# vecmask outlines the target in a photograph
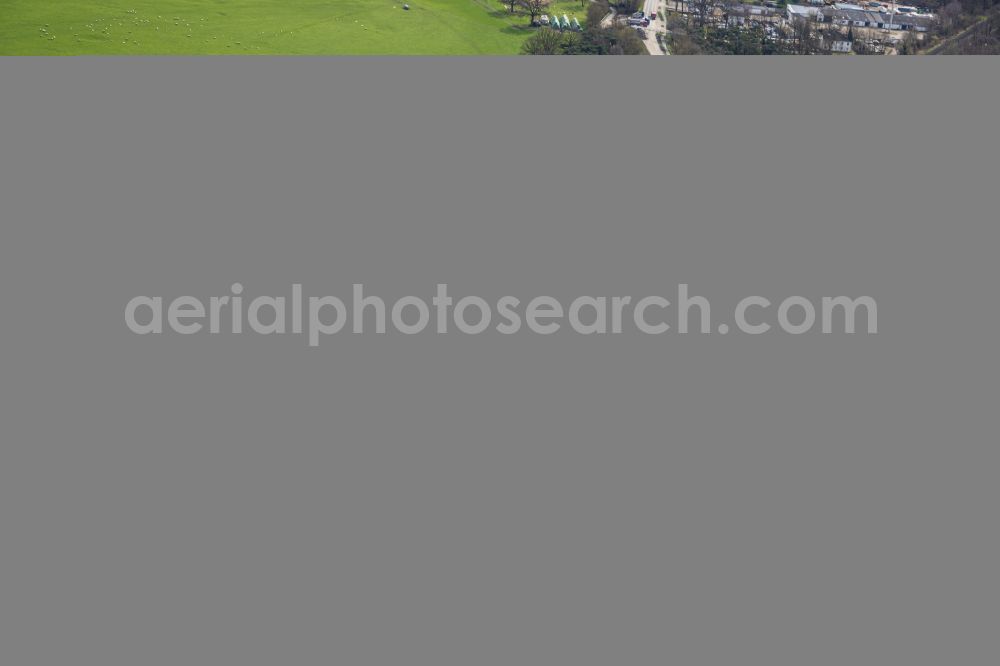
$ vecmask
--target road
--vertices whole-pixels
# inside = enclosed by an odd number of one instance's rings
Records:
[[[649,26],[645,28],[646,38],[644,41],[648,52],[652,55],[665,55],[656,39],[656,32],[666,32],[666,25],[665,16],[663,11],[662,0],[645,0],[643,11],[649,16],[656,12],[656,19],[651,21]]]
[[[656,39],[656,34],[659,30],[665,32],[666,28],[665,18],[662,9],[659,5],[662,0],[645,0],[643,12],[648,16],[655,12],[657,16],[656,20],[651,21],[649,26],[644,28],[647,39],[643,40],[649,54],[654,55],[665,55]],[[613,7],[611,12],[602,19],[601,23],[602,27],[609,27],[613,24],[616,15]]]

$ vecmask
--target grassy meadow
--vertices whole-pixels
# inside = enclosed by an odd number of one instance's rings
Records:
[[[516,54],[531,32],[526,15],[508,13],[498,0],[408,0],[411,9],[404,11],[401,0],[0,0],[0,55],[151,55],[260,54],[320,55],[329,54]],[[550,11],[584,20],[586,11],[577,0],[557,0]]]

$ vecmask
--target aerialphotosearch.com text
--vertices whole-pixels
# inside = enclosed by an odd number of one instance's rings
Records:
[[[308,335],[308,346],[317,347],[323,337],[345,332],[385,334],[390,325],[397,332],[410,335],[428,332],[478,335],[491,329],[506,335],[527,331],[546,336],[565,328],[581,335],[620,334],[629,330],[649,335],[676,333],[728,334],[731,329],[750,336],[775,331],[796,335],[816,331],[824,333],[854,333],[856,324],[864,319],[863,331],[877,334],[877,304],[872,297],[825,296],[814,300],[796,295],[773,301],[758,295],[741,299],[727,320],[713,324],[713,311],[708,298],[690,293],[688,284],[678,284],[673,299],[658,295],[633,296],[581,296],[568,301],[542,295],[527,299],[507,295],[491,301],[470,295],[454,298],[445,283],[436,284],[436,293],[428,300],[414,295],[388,301],[365,291],[364,284],[354,284],[349,300],[331,296],[305,296],[302,284],[292,284],[287,296],[245,296],[242,283],[231,284],[228,294],[206,298],[182,296],[171,299],[155,296],[135,296],[125,306],[125,319],[130,330],[139,335],[163,333],[166,328],[178,334],[251,332],[262,335],[283,334]]]

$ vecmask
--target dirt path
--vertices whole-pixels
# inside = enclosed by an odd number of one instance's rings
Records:
[[[997,20],[1000,15],[1000,7],[997,7],[985,17],[958,33],[947,38],[938,44],[923,52],[929,55],[935,55],[941,53],[950,47],[957,45],[974,34],[983,24],[993,20]]]

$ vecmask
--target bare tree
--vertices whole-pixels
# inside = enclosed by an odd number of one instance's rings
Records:
[[[706,23],[707,17],[711,14],[713,5],[711,0],[688,0],[688,6],[689,14],[692,13],[696,14],[698,21],[697,23],[698,27],[704,27]]]
[[[940,10],[940,18],[939,27],[942,33],[947,34],[956,28],[960,23],[961,17],[963,13],[963,8],[961,3],[957,0],[953,0]]]
[[[528,12],[530,23],[534,23],[537,17],[544,13],[550,2],[550,0],[519,0],[519,4]]]
[[[795,19],[792,23],[791,27],[792,31],[792,40],[795,48],[795,52],[799,54],[813,54],[818,52],[819,48],[818,40],[812,25],[810,21],[802,19]]]

